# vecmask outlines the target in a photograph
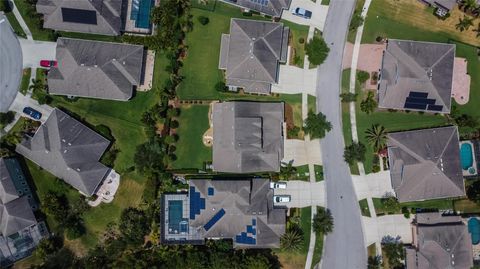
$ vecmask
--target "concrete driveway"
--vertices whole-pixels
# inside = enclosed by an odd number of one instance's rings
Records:
[[[288,94],[306,93],[312,95],[316,95],[315,88],[316,90],[316,81],[317,69],[312,69],[306,70],[295,66],[287,65],[280,65],[279,75],[279,79],[278,84],[272,85],[272,92]]]
[[[401,215],[388,215],[382,216],[375,218],[363,217],[364,228],[365,238],[365,246],[368,246],[377,242],[381,242],[382,238],[389,235],[393,237],[400,236],[402,241],[405,243],[412,243],[412,236],[411,223],[414,217],[413,213],[409,219],[408,219]]]
[[[296,139],[286,139],[284,143],[284,157],[282,161],[287,163],[293,160],[293,166],[300,166],[305,165],[311,163],[319,165],[322,165],[322,160],[320,146],[320,141],[317,139],[311,141],[307,141]]]
[[[23,54],[23,66],[26,67],[36,68],[39,67],[40,60],[56,60],[56,42],[37,41],[24,39],[19,39]]]
[[[322,5],[321,6],[320,1],[316,3],[310,0],[292,0],[289,10],[284,10],[282,14],[282,19],[284,19],[298,24],[305,25],[310,25],[315,27],[322,31],[324,27],[326,18],[328,11],[328,6]],[[292,14],[293,10],[298,7],[303,8],[312,12],[312,19],[306,19]]]
[[[0,88],[0,112],[6,112],[16,96],[20,84],[22,73],[22,52],[20,48],[19,42],[4,14],[0,14]]]
[[[291,195],[291,201],[287,203],[280,203],[277,205],[284,205],[290,208],[300,208],[312,206],[325,206],[325,188],[324,181],[318,182],[313,183],[305,181],[288,181],[286,189],[274,189],[274,195]]]
[[[43,123],[45,122],[50,115],[54,108],[51,107],[47,105],[41,105],[35,100],[27,96],[25,96],[20,93],[18,93],[14,101],[10,107],[10,111],[14,111],[23,116],[27,116],[23,113],[23,108],[28,106],[42,113],[42,118],[39,120]]]
[[[395,193],[391,185],[390,171],[386,171],[382,171],[377,173],[373,173],[366,175],[361,176],[353,175],[352,179],[357,196],[359,200],[369,197],[382,197],[388,193]]]

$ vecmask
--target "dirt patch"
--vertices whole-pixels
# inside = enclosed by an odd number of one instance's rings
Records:
[[[285,104],[285,121],[287,125],[287,129],[290,129],[294,128],[294,120],[293,109],[291,105],[287,104]]]
[[[281,268],[286,269],[293,269],[304,268],[305,266],[306,257],[303,255],[296,253],[286,253],[282,252],[277,254],[278,255],[278,259],[281,265]]]
[[[88,252],[88,250],[81,241],[80,239],[70,240],[65,237],[64,240],[64,245],[69,249],[78,257],[84,257]]]

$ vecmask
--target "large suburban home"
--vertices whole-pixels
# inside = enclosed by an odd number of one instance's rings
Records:
[[[61,31],[88,33],[92,34],[111,35],[113,36],[120,35],[124,27],[124,22],[122,10],[126,10],[123,6],[124,1],[119,0],[37,0],[36,9],[38,13],[43,14],[43,27],[49,29]]]
[[[385,50],[383,56],[380,79],[378,90],[379,108],[391,109],[420,111],[436,113],[450,113],[454,62],[455,54],[455,44],[447,44],[389,39]]]
[[[406,269],[413,269],[448,268],[469,269],[473,267],[473,255],[471,239],[466,226],[462,221],[461,216],[443,216],[437,211],[432,213],[419,213],[412,224],[413,242],[412,247],[406,248]]]
[[[240,7],[247,10],[253,10],[261,13],[267,15],[271,16],[275,18],[280,18],[282,14],[283,10],[288,10],[291,4],[291,0],[225,0],[224,2],[232,4]]]
[[[117,43],[93,41],[65,38],[57,39],[56,58],[58,62],[58,67],[52,67],[48,74],[48,90],[50,94],[104,99],[125,101],[131,98],[136,87],[141,84],[144,61],[144,46]]]
[[[466,195],[463,175],[460,160],[459,140],[458,131],[456,126],[445,127],[392,133],[388,134],[388,139],[387,143],[391,182],[393,188],[399,201],[404,202],[455,197],[461,197]]]
[[[20,165],[16,159],[12,158],[0,158],[0,268],[6,268],[16,261],[29,256],[42,238],[48,236],[48,231],[44,222],[38,222],[33,212],[38,209],[38,204],[34,197],[23,173]]]
[[[48,118],[45,123],[40,126],[33,137],[27,136],[16,148],[17,152],[38,165],[55,176],[63,180],[81,193],[86,196],[91,196],[97,192],[103,181],[115,171],[99,162],[101,157],[110,145],[110,141],[59,109],[55,109]]]
[[[457,4],[458,0],[420,0],[428,5],[436,8],[436,12],[435,12],[438,16],[443,17],[447,15]]]
[[[287,55],[289,34],[289,28],[280,23],[239,19],[232,19],[230,26],[230,34],[222,34],[221,41],[221,47],[219,63],[219,69],[225,70],[226,85],[229,86],[230,90],[235,90],[240,88],[249,93],[270,94],[272,84],[278,83],[279,63],[285,63],[287,59]]]
[[[161,241],[167,244],[203,244],[206,239],[233,239],[233,245],[237,248],[278,248],[280,244],[280,237],[284,234],[286,225],[286,209],[273,206],[273,192],[267,179],[255,178],[238,180],[231,179],[223,180],[189,180],[189,193],[163,194],[162,199]]]
[[[212,161],[213,170],[218,172],[241,173],[268,172],[276,172],[280,171],[280,165],[283,158],[284,144],[284,136],[283,132],[284,118],[284,103],[246,102],[225,102],[213,104],[213,111],[212,115],[213,121],[213,163]]]

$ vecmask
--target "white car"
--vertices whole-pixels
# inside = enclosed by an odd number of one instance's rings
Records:
[[[286,203],[291,201],[291,199],[290,195],[275,195],[273,198],[275,203]]]
[[[270,188],[273,189],[286,189],[287,185],[287,183],[285,182],[270,182]]]

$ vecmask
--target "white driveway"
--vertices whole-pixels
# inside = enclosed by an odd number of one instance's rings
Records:
[[[298,166],[305,165],[310,163],[320,165],[322,165],[322,162],[320,146],[320,141],[317,139],[311,141],[307,141],[295,139],[286,139],[284,143],[284,157],[282,161],[287,163],[293,160],[293,166]]]
[[[41,121],[43,124],[50,115],[53,110],[53,108],[47,105],[41,105],[35,100],[27,96],[25,96],[20,93],[18,93],[16,97],[9,110],[14,111],[19,114],[23,116],[27,116],[23,113],[23,108],[28,106],[42,113],[42,117],[40,121]]]
[[[382,238],[385,236],[390,236],[395,237],[400,236],[402,241],[407,244],[412,242],[412,236],[411,223],[414,217],[413,213],[409,219],[408,219],[401,215],[389,215],[381,216],[376,218],[362,217],[363,219],[365,237],[365,246],[368,246],[377,242],[381,242]]]
[[[274,189],[274,195],[291,195],[291,201],[287,203],[280,203],[277,205],[284,205],[288,207],[295,208],[300,208],[312,206],[325,206],[325,190],[324,181],[318,182],[313,183],[305,181],[288,181],[286,189]]]
[[[317,0],[318,4],[310,0],[292,0],[290,7],[290,10],[284,10],[282,14],[282,19],[284,19],[298,24],[305,25],[310,25],[315,27],[322,31],[323,31],[324,26],[328,10],[328,6],[322,5],[320,4],[321,0]],[[292,11],[298,7],[303,8],[312,12],[312,19],[306,19],[292,14]]]
[[[295,66],[285,65],[280,65],[279,75],[279,79],[278,84],[272,84],[272,92],[288,94],[306,93],[312,95],[316,96],[316,81],[317,69],[310,69],[306,70]]]
[[[37,41],[24,39],[19,39],[22,50],[23,56],[23,64],[24,68],[31,67],[35,68],[39,67],[40,60],[55,60],[56,48],[56,42]]]
[[[373,173],[361,176],[356,175],[352,175],[352,179],[357,196],[359,200],[369,197],[383,197],[387,193],[395,193],[391,185],[390,175],[390,171],[382,171],[377,173]]]

